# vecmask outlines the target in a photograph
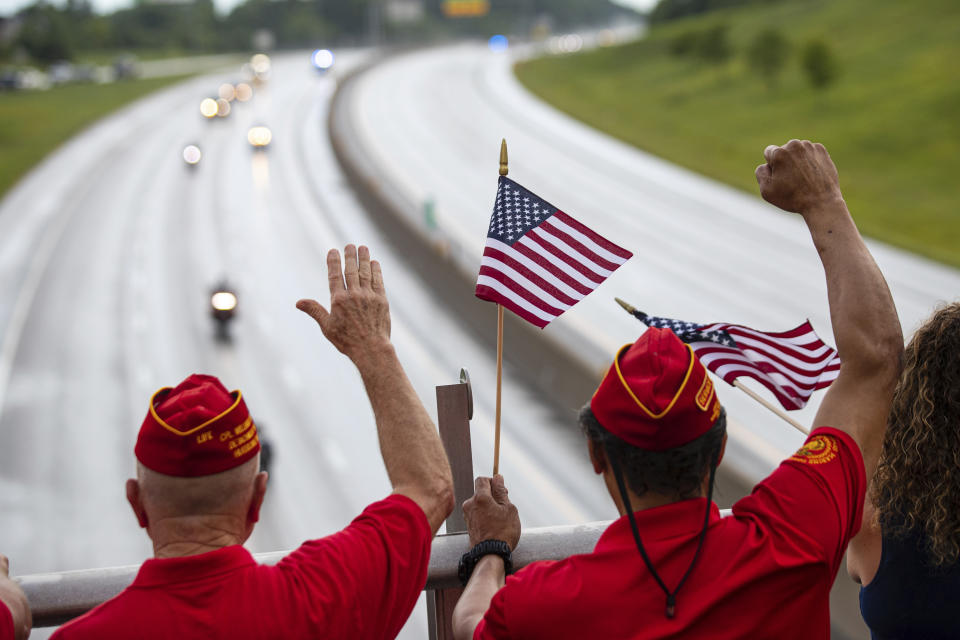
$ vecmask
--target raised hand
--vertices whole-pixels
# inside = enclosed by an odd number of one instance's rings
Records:
[[[755,172],[762,197],[769,202],[787,211],[806,214],[842,200],[837,169],[824,146],[807,140],[801,141],[795,139],[782,146],[770,145],[764,150],[765,164],[758,166]]]
[[[344,248],[344,263],[342,267],[339,250],[331,249],[327,255],[327,262],[330,297],[330,307],[329,311],[316,300],[302,299],[297,302],[297,308],[311,316],[319,325],[325,337],[340,351],[356,362],[360,359],[376,352],[390,343],[390,313],[379,262],[370,259],[369,249],[365,246],[356,247],[351,244]]]

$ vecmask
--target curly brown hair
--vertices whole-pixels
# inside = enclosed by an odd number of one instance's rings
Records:
[[[884,534],[902,538],[913,532],[921,532],[928,558],[937,566],[951,565],[960,558],[960,302],[939,308],[914,335],[904,353],[904,368],[895,392],[882,452],[873,483],[872,500]]]

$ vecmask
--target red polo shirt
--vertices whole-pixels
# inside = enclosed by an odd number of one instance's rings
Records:
[[[717,639],[766,638],[830,638],[828,596],[849,539],[859,530],[866,481],[860,449],[848,435],[834,429],[821,427],[813,432],[803,447],[734,506],[732,515],[721,519],[716,505],[712,505],[707,535],[698,562],[677,597],[675,618],[665,618],[665,596],[643,563],[625,516],[612,523],[600,538],[593,553],[571,557],[563,561],[534,563],[507,579],[505,587],[498,591],[475,633],[475,639],[598,638],[606,639],[705,638]],[[637,512],[635,517],[648,555],[669,589],[675,588],[692,559],[704,516],[705,498],[697,498]]]
[[[6,604],[0,599],[0,640],[13,640],[15,637],[15,629],[12,614]]]
[[[395,637],[413,609],[426,580],[432,535],[424,513],[411,499],[396,494],[371,505],[344,530],[325,538],[306,542],[274,566],[259,565],[243,546],[233,546],[195,556],[166,559],[151,559],[144,562],[131,586],[114,598],[64,626],[51,636],[57,640],[94,639],[181,640],[308,639],[325,638],[382,639]]]

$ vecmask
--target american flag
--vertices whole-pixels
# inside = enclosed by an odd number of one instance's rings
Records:
[[[500,304],[541,329],[591,292],[633,255],[611,242],[510,179],[501,175],[487,237],[475,293],[478,298]]]
[[[776,333],[758,331],[741,325],[725,323],[701,324],[647,315],[634,309],[633,314],[650,327],[671,329],[683,342],[688,343],[704,365],[731,385],[740,376],[751,377],[767,387],[787,410],[801,409],[815,390],[827,387],[836,379],[840,368],[840,360],[836,350],[828,346],[817,336],[808,320],[792,330]]]

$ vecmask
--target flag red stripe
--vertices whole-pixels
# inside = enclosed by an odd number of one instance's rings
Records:
[[[564,231],[550,224],[550,218],[538,227],[538,230],[548,233],[559,239],[579,254],[583,256],[585,263],[591,262],[601,268],[610,271],[614,271],[620,265],[610,261],[599,255],[570,235]]]
[[[592,291],[594,287],[589,287],[569,275],[554,263],[546,260],[544,256],[525,244],[523,239],[511,246],[511,249],[523,255],[532,260],[566,284],[583,295],[587,295]]]
[[[571,297],[550,283],[508,254],[491,247],[486,247],[483,256],[497,260],[511,267],[520,273],[533,283],[555,298],[569,307],[580,301]],[[487,265],[483,265],[487,268],[494,268]]]
[[[575,260],[570,256],[555,247],[548,241],[542,238],[540,229],[538,228],[530,231],[523,237],[532,241],[549,253],[557,260],[565,263],[589,280],[594,283],[594,288],[600,284],[605,278],[603,275],[596,273],[591,270],[584,264]]]
[[[739,375],[752,378],[771,391],[785,409],[790,410],[801,409],[809,398],[809,396],[798,398],[787,394],[781,388],[771,381],[749,371],[745,371]],[[725,380],[729,383],[732,384],[732,380]]]
[[[798,389],[788,383],[784,384],[778,381],[773,377],[755,368],[738,362],[734,362],[710,369],[731,385],[735,379],[741,376],[748,376],[762,383],[772,390],[776,390],[778,396],[802,400],[801,407],[812,394],[814,389]],[[788,409],[797,408],[791,403]]]
[[[477,285],[475,295],[480,299],[496,303],[501,305],[527,321],[541,329],[546,326],[549,322],[529,313],[509,299],[503,296],[497,291],[485,285]]]
[[[809,365],[819,367],[830,361],[836,355],[836,351],[821,342],[812,349],[798,348],[796,345],[768,339],[755,333],[747,333],[733,328],[727,332],[738,342],[742,349],[754,349],[772,355],[780,354],[785,357],[789,356]],[[815,350],[823,350],[818,356]],[[794,366],[802,366],[796,362]],[[788,362],[784,357],[783,361]]]
[[[691,344],[701,361],[712,370],[716,370],[724,366],[735,366],[747,368],[754,368],[763,373],[769,375],[779,374],[799,389],[806,389],[813,390],[818,382],[820,377],[817,371],[811,372],[807,375],[782,370],[769,362],[752,360],[737,351],[725,350],[716,350],[699,349]]]
[[[769,369],[744,362],[738,359],[717,359],[710,362],[709,369],[719,374],[722,370],[724,377],[728,377],[731,370],[742,371],[752,371],[791,392],[808,397],[816,389],[817,379],[810,382],[801,382],[774,369]]]
[[[591,239],[594,242],[608,251],[626,260],[634,255],[629,251],[611,242],[602,236],[590,229],[562,211],[558,210],[553,216],[558,218],[570,226]]]
[[[485,265],[479,269],[479,275],[489,277],[499,282],[510,289],[510,290],[517,298],[521,298],[525,300],[542,311],[555,317],[563,313],[567,309],[560,309],[550,305],[502,272]]]
[[[775,371],[791,379],[795,380],[798,385],[807,385],[812,387],[820,378],[824,370],[823,366],[806,369],[797,369],[772,358],[758,358],[755,353],[748,353],[741,350],[722,347],[714,343],[700,342],[691,345],[701,360],[709,359],[712,367],[713,361],[722,357],[738,359],[749,366],[754,366],[766,372]]]
[[[762,360],[767,359],[777,362],[785,367],[803,374],[810,372],[820,372],[836,354],[830,352],[820,357],[812,358],[800,353],[787,352],[770,345],[758,345],[748,343],[744,340],[739,340],[738,347],[753,360]]]
[[[780,339],[786,340],[795,346],[802,346],[805,344],[814,344],[826,346],[817,335],[809,321],[808,320],[793,329],[782,332],[773,332],[761,331],[741,325],[728,323],[717,323],[702,326],[704,330],[724,330],[739,329],[747,333],[760,337],[764,337],[775,340]],[[809,336],[809,342],[794,343],[797,338]]]

